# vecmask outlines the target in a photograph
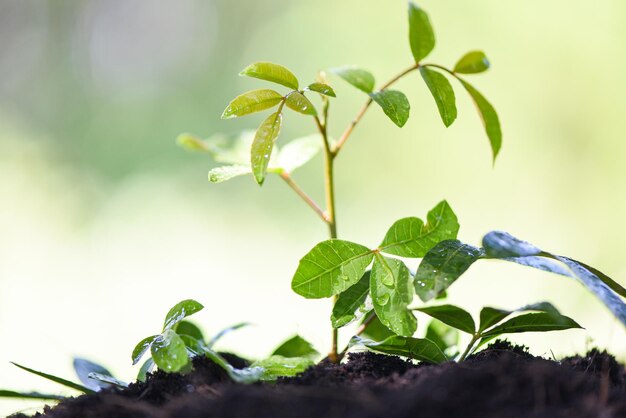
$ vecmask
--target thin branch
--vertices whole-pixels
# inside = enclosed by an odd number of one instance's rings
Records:
[[[280,174],[280,176],[296,193],[306,203],[312,208],[315,212],[325,223],[329,222],[328,216],[317,204],[292,178],[288,172],[282,171]]]

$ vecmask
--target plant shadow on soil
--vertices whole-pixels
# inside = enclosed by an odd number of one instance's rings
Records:
[[[351,353],[347,362],[337,365],[324,361],[293,378],[281,378],[276,384],[260,383],[246,386],[231,383],[225,372],[206,357],[193,359],[194,370],[186,375],[157,372],[150,375],[145,383],[134,383],[124,390],[114,389],[67,399],[37,415],[52,418],[80,417],[157,418],[174,417],[205,418],[277,418],[286,417],[309,418],[340,418],[469,417],[626,417],[626,371],[610,354],[593,349],[584,356],[575,356],[556,361],[533,356],[526,348],[499,341],[461,363],[450,362],[439,365],[415,364],[396,357],[365,352]],[[236,367],[245,367],[246,361],[229,354],[227,360]]]

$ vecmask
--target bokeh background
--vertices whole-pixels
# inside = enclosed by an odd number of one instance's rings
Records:
[[[269,60],[288,66],[304,81],[312,80],[318,70],[342,64],[357,64],[372,71],[381,83],[411,63],[404,1],[378,0],[259,1],[181,0],[170,2],[146,0],[70,1],[1,0],[0,5],[0,300],[0,388],[68,392],[8,365],[11,360],[72,379],[71,358],[77,354],[106,365],[123,380],[133,380],[137,370],[130,365],[130,352],[138,340],[159,330],[166,310],[181,299],[193,297],[207,307],[195,318],[209,334],[238,321],[252,321],[257,325],[227,336],[219,346],[253,358],[268,354],[281,340],[298,332],[325,351],[330,339],[328,329],[329,301],[306,301],[291,292],[289,284],[299,258],[326,235],[326,228],[278,178],[270,178],[261,190],[249,177],[211,186],[205,177],[212,164],[205,155],[188,153],[174,144],[179,132],[193,132],[202,136],[257,127],[264,115],[224,121],[218,118],[229,99],[245,90],[264,86],[263,81],[239,78],[237,72],[252,61]],[[402,216],[424,216],[440,199],[447,198],[461,221],[460,239],[477,245],[485,232],[502,228],[552,251],[586,261],[625,284],[626,133],[626,3],[620,0],[422,1],[436,29],[437,46],[429,60],[451,66],[467,50],[483,48],[493,63],[490,72],[469,78],[499,110],[504,134],[503,151],[494,167],[485,134],[469,98],[457,87],[459,118],[450,129],[443,128],[430,95],[417,74],[396,85],[411,98],[412,116],[403,130],[394,126],[377,107],[371,109],[337,161],[339,234],[346,239],[376,245],[392,222]],[[546,299],[579,321],[587,330],[515,337],[511,340],[531,345],[533,353],[559,357],[598,345],[626,359],[626,332],[594,297],[572,280],[497,262],[476,263],[450,291],[450,300],[476,312],[483,305],[511,308]],[[365,98],[342,80],[331,79],[339,98],[333,100],[330,130],[337,137]],[[304,188],[322,202],[321,157],[294,175]],[[314,132],[309,118],[289,113],[279,143]],[[20,401],[0,401],[0,413],[7,413],[37,405]]]

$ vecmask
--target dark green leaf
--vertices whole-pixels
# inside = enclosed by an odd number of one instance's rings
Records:
[[[147,337],[140,341],[134,348],[132,353],[132,357],[133,365],[137,364],[144,354],[149,350],[150,346],[153,342],[159,335],[152,335],[154,336]]]
[[[496,308],[488,307],[483,308],[480,313],[480,322],[479,333],[498,323],[513,313],[517,312],[532,311],[537,311],[551,313],[556,315],[560,315],[557,309],[551,304],[547,302],[540,302],[538,303],[524,306],[520,308],[510,311]]]
[[[110,387],[108,384],[99,382],[89,378],[89,373],[97,373],[101,375],[106,375],[111,376],[112,374],[105,367],[85,359],[76,357],[73,361],[73,367],[76,374],[80,381],[88,388],[95,391],[105,388]]]
[[[370,320],[367,326],[361,335],[364,337],[371,339],[375,341],[382,341],[391,336],[396,335],[384,325],[382,323],[378,317],[374,314],[374,319]],[[371,313],[364,316],[364,321],[368,319]]]
[[[328,85],[323,83],[316,82],[311,84],[305,89],[312,91],[328,96],[332,97],[336,97],[336,95],[334,91],[331,86]]]
[[[466,311],[461,308],[451,305],[439,305],[437,306],[433,306],[416,309],[452,327],[470,334],[474,334],[476,327],[472,316]]]
[[[292,140],[283,147],[278,154],[278,161],[277,165],[280,169],[290,173],[302,166],[312,159],[322,149],[323,141],[319,134],[314,134],[308,136]],[[273,165],[270,159],[270,167]]]
[[[339,76],[352,85],[366,93],[372,93],[375,85],[375,80],[373,75],[368,71],[352,66],[346,66],[342,67],[331,69],[332,72]]]
[[[426,339],[397,336],[392,336],[380,342],[376,342],[369,340],[357,339],[359,343],[374,351],[381,352],[387,354],[403,356],[429,363],[436,364],[444,362],[448,360],[444,354],[435,343]]]
[[[504,334],[528,332],[537,332],[563,330],[574,328],[583,328],[570,318],[559,314],[551,313],[541,312],[539,313],[531,313],[520,315],[509,320],[484,333],[482,337],[487,338]]]
[[[155,365],[153,360],[151,359],[153,358],[148,358],[143,364],[140,369],[138,373],[137,380],[144,383],[147,377],[147,373],[152,372],[153,369]]]
[[[223,329],[214,336],[211,339],[207,344],[208,347],[211,348],[223,337],[228,334],[239,329],[252,325],[251,323],[246,322],[242,322],[231,326],[224,329]]]
[[[300,83],[292,72],[283,66],[268,62],[257,62],[252,64],[251,64],[241,71],[239,75],[251,77],[268,81],[279,84],[297,91]]]
[[[266,119],[262,123],[256,132],[254,140],[251,149],[251,165],[254,176],[259,185],[263,184],[274,145],[274,143],[280,132],[282,120],[282,113],[276,112],[271,115]]]
[[[397,259],[387,258],[377,253],[372,267],[370,281],[370,290],[375,311],[381,322],[396,334],[409,337],[415,333],[417,326],[417,321],[414,315],[407,307],[412,302],[413,294],[411,279],[409,271],[405,264]]]
[[[281,344],[280,346],[276,348],[272,354],[272,356],[279,356],[287,358],[316,358],[320,353],[314,348],[312,344],[298,335],[295,335]]]
[[[456,216],[446,201],[442,201],[428,213],[426,226],[421,219],[414,217],[404,218],[395,222],[389,230],[379,247],[381,251],[402,257],[416,258],[423,257],[434,246],[440,241],[455,238],[459,229],[459,225]]]
[[[183,319],[196,313],[203,309],[205,307],[197,301],[191,299],[187,299],[180,302],[170,309],[166,316],[164,323],[163,329],[164,331],[172,328],[179,322],[183,320]]]
[[[273,355],[270,357],[253,363],[251,367],[259,367],[263,369],[263,372],[260,378],[261,381],[275,381],[279,377],[291,377],[303,372],[308,368],[314,365],[314,363],[310,358],[296,357],[285,357],[278,355]]]
[[[502,135],[499,118],[493,106],[486,100],[482,94],[471,85],[465,81],[459,78],[462,84],[470,95],[476,106],[484,126],[491,145],[494,162],[501,148],[502,140]]]
[[[179,336],[181,340],[182,340],[186,347],[188,352],[190,353],[192,357],[204,353],[204,345],[202,341],[195,338],[191,336],[184,334],[180,334]]]
[[[180,335],[188,335],[198,340],[203,341],[204,337],[202,332],[198,326],[193,323],[189,321],[183,320],[174,327],[173,328],[176,333]]]
[[[19,392],[7,390],[0,390],[0,397],[7,398],[31,399],[56,401],[65,399],[64,396],[49,394],[44,394],[36,392]]]
[[[485,71],[491,66],[484,52],[480,51],[472,51],[465,54],[456,64],[453,71],[457,73],[465,74],[469,74],[480,73]]]
[[[208,180],[212,183],[220,183],[231,179],[237,177],[248,174],[252,172],[251,168],[249,166],[235,165],[229,166],[223,166],[214,168],[209,171],[208,176]]]
[[[458,329],[453,328],[437,320],[432,320],[427,328],[425,338],[436,344],[440,349],[443,352],[450,357],[455,357],[448,354],[454,354],[455,351],[459,342],[459,333]]]
[[[273,90],[267,89],[257,89],[242,94],[231,101],[224,111],[221,117],[222,119],[226,119],[243,116],[271,108],[279,104],[283,99],[282,95]]]
[[[300,260],[298,268],[292,280],[291,286],[296,293],[307,298],[320,298],[329,297],[344,291],[356,283],[362,277],[373,258],[373,251],[361,245],[347,241],[334,239],[320,242],[306,255]]]
[[[176,372],[180,370],[188,364],[189,360],[185,343],[180,336],[170,329],[166,329],[164,333],[158,336],[152,344],[150,348],[151,348],[152,357],[156,365],[162,370],[169,372]]]
[[[176,140],[177,144],[191,151],[204,151],[204,152],[208,151],[208,148],[204,141],[196,136],[188,133],[183,133],[178,136]]]
[[[399,127],[403,127],[409,118],[410,106],[408,99],[402,92],[394,90],[383,90],[378,92],[369,94],[370,96],[376,103],[380,105],[386,115]]]
[[[94,391],[86,387],[57,376],[38,371],[21,365],[14,362],[10,363],[21,369],[51,381],[75,390],[88,394],[94,393]]]
[[[296,91],[289,94],[286,100],[286,106],[295,111],[307,115],[311,115],[316,116],[317,112],[314,106],[309,99],[302,94]]]
[[[370,285],[370,271],[367,271],[358,282],[343,292],[339,294],[338,298],[333,308],[331,319],[332,326],[336,328],[342,327],[357,319],[360,314],[365,313],[367,296],[369,295]]]
[[[435,101],[442,120],[445,126],[448,127],[453,123],[457,116],[457,111],[454,91],[450,83],[446,77],[438,72],[424,67],[420,67],[420,73],[423,79],[431,93]]]
[[[436,297],[443,292],[463,274],[476,260],[482,256],[482,250],[455,240],[446,240],[438,243],[426,254],[421,262],[415,275],[415,291],[422,301],[426,302]]]
[[[416,63],[419,62],[429,54],[433,49],[435,45],[435,39],[434,32],[427,14],[420,8],[409,1],[409,8],[408,12],[409,22],[409,39],[412,53]]]

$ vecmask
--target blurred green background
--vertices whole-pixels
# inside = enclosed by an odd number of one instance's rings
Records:
[[[9,360],[71,378],[71,356],[80,355],[104,364],[124,380],[133,380],[137,370],[130,365],[130,352],[138,340],[157,331],[167,310],[181,299],[193,297],[207,306],[195,319],[210,333],[238,321],[252,321],[257,325],[226,337],[220,346],[252,358],[268,354],[282,339],[298,332],[325,351],[329,343],[328,320],[330,301],[306,301],[291,292],[289,284],[299,258],[326,235],[326,229],[276,176],[259,189],[250,176],[215,186],[207,183],[208,158],[175,147],[176,134],[187,131],[205,135],[257,127],[264,115],[224,121],[218,118],[229,99],[245,90],[264,86],[263,81],[239,78],[236,73],[252,61],[265,60],[282,63],[304,82],[312,80],[319,69],[354,63],[370,70],[383,82],[411,63],[404,1],[378,0],[259,1],[183,0],[172,2],[133,0],[41,2],[32,0],[1,0],[0,5],[0,329],[0,387],[24,390],[59,391],[57,387],[8,365]],[[444,129],[431,97],[417,74],[396,85],[411,99],[412,116],[403,130],[394,126],[377,107],[371,109],[337,161],[339,234],[343,238],[375,246],[393,221],[402,216],[424,216],[440,199],[447,198],[461,221],[460,239],[477,245],[485,232],[501,228],[552,251],[585,261],[625,284],[624,246],[626,201],[626,81],[626,3],[620,0],[593,2],[579,0],[523,1],[477,0],[470,2],[422,0],[437,34],[437,47],[428,60],[451,66],[467,50],[484,49],[493,64],[489,73],[468,77],[498,109],[504,132],[503,149],[494,167],[484,132],[469,98],[457,87],[459,118],[451,128]],[[594,346],[606,347],[624,360],[626,332],[597,300],[572,280],[497,262],[478,263],[451,289],[450,300],[476,312],[481,305],[511,307],[548,299],[587,330],[510,338],[531,345],[534,354],[563,356]],[[330,130],[337,137],[365,99],[362,94],[339,79],[332,79],[338,98],[333,100]],[[323,201],[320,157],[294,175],[303,187]],[[311,119],[289,112],[278,143],[314,132]],[[1,401],[0,414],[32,407],[33,403]]]

